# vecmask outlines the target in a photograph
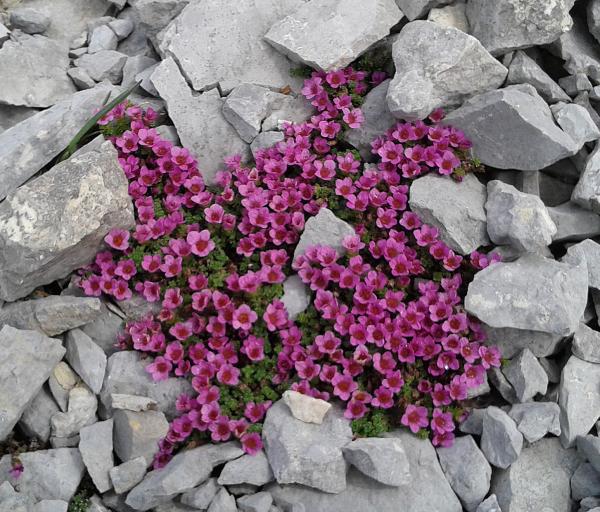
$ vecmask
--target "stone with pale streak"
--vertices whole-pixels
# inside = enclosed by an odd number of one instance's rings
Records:
[[[306,423],[310,423],[321,424],[325,416],[331,407],[331,404],[323,400],[311,397],[292,390],[289,390],[283,393],[283,399],[290,409],[293,416],[297,419]]]

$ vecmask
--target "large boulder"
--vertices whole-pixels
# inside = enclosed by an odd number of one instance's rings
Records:
[[[19,189],[0,204],[0,298],[11,301],[25,296],[37,287],[68,275],[73,270],[89,263],[104,243],[103,238],[113,228],[130,229],[134,224],[133,208],[128,191],[128,182],[117,160],[117,153],[110,142],[105,142],[99,149],[75,155]]]
[[[369,2],[358,0],[310,0],[283,19],[272,26],[264,37],[272,46],[293,60],[326,71],[345,67],[366,51],[369,47],[389,34],[391,28],[402,20],[403,14],[393,0],[376,0]]]
[[[533,254],[527,254],[512,262],[494,264],[479,272],[469,286],[465,302],[467,311],[492,327],[509,327],[518,329],[531,330],[566,336],[575,331],[587,303],[588,286],[587,273],[584,262],[576,266],[565,263],[561,263]]]
[[[62,358],[65,352],[60,341],[53,339],[34,331],[19,330],[7,325],[0,330],[0,349],[2,353],[2,364],[0,364],[0,441],[4,440],[10,433],[29,404],[35,397],[51,373],[53,368]]]
[[[564,158],[574,155],[579,149],[576,143],[555,124],[549,107],[530,84],[511,86],[479,95],[467,100],[463,106],[452,112],[445,118],[444,123],[463,130],[473,144],[473,152],[484,164],[501,169],[532,171],[544,168]],[[492,117],[495,122],[489,122]]]
[[[431,21],[414,21],[405,26],[395,40],[392,51],[396,70],[396,74],[389,87],[387,95],[388,105],[393,115],[403,119],[423,119],[438,107],[458,106],[468,98],[501,87],[509,71],[488,53],[477,39],[453,27],[444,27]]]

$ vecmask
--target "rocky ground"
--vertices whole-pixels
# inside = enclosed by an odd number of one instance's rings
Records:
[[[600,88],[600,0],[467,0],[237,0],[0,0],[0,393],[0,511],[39,512],[130,510],[235,512],[403,511],[536,512],[600,511],[600,276]],[[180,141],[196,155],[209,182],[229,154],[249,154],[282,139],[279,122],[305,120],[312,111],[298,93],[302,81],[289,73],[298,63],[325,70],[347,66],[366,52],[393,76],[368,94],[364,108],[366,124],[354,133],[352,143],[368,159],[370,141],[399,119],[419,119],[441,106],[450,112],[445,122],[462,129],[473,142],[473,153],[489,169],[484,176],[471,175],[461,184],[428,176],[417,179],[411,189],[410,208],[441,231],[443,240],[460,255],[493,243],[505,260],[476,274],[466,299],[466,309],[485,323],[490,342],[501,347],[506,364],[489,372],[487,382],[471,399],[472,410],[452,448],[437,448],[403,430],[379,439],[355,440],[340,411],[292,394],[270,408],[264,427],[265,451],[252,458],[233,443],[203,446],[180,453],[163,470],[147,470],[175,412],[175,400],[190,385],[178,378],[152,383],[137,352],[117,351],[113,344],[125,321],[143,315],[146,305],[135,298],[118,304],[85,296],[69,282],[72,272],[91,261],[111,227],[132,228],[134,219],[126,180],[110,146],[96,139],[63,163],[52,163],[104,99],[141,80],[130,100],[161,112],[168,124],[160,129],[163,136]],[[323,423],[311,423],[320,410]]]

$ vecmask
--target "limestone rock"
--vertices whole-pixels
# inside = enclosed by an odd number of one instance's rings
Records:
[[[27,407],[23,413],[19,422],[19,428],[29,437],[34,437],[43,443],[47,442],[50,437],[50,424],[51,418],[59,409],[49,392],[43,386]]]
[[[61,500],[42,500],[35,505],[32,512],[67,512],[69,504],[65,501]],[[92,509],[88,512],[94,512]]]
[[[554,242],[577,241],[600,235],[600,216],[594,213],[582,208],[573,202],[569,201],[554,207],[548,208],[548,211],[557,228],[557,232],[554,238]]]
[[[395,0],[398,6],[407,17],[411,21],[422,17],[428,13],[431,9],[435,7],[452,3],[452,0]]]
[[[225,488],[221,488],[211,503],[209,507],[207,512],[237,512],[236,502],[234,496],[230,495]]]
[[[499,505],[495,494],[492,494],[481,503],[477,508],[475,512],[502,512]]]
[[[157,64],[156,60],[145,55],[136,55],[128,58],[123,68],[123,75],[122,86],[126,87],[130,87],[137,81],[136,76],[140,73]]]
[[[181,500],[182,503],[191,507],[195,507],[199,509],[207,509],[215,496],[219,490],[220,487],[217,483],[217,478],[210,478],[197,487],[183,494]]]
[[[489,379],[492,384],[500,394],[504,400],[511,404],[519,402],[516,392],[512,385],[505,376],[499,368],[492,367],[488,372]]]
[[[273,106],[272,110],[262,122],[262,132],[273,130],[280,130],[285,122],[300,124],[308,120],[313,114],[313,107],[302,95],[286,94],[281,97],[277,97],[278,101]],[[362,108],[364,111],[364,104]]]
[[[545,394],[548,386],[548,377],[545,371],[531,351],[525,348],[520,354],[511,360],[509,364],[504,367],[502,371],[515,390],[517,397],[520,402],[524,402],[531,401],[536,394]]]
[[[577,96],[580,92],[592,90],[592,85],[587,76],[583,73],[575,73],[577,74],[567,76],[559,79],[559,84],[569,96]]]
[[[134,23],[129,19],[116,19],[108,23],[108,27],[114,32],[118,39],[120,41],[124,39],[133,31],[134,27]]]
[[[558,351],[561,347],[561,342],[565,338],[561,335],[529,330],[509,328],[496,328],[484,325],[484,330],[487,336],[486,343],[496,346],[500,349],[503,357],[509,359],[515,357],[522,349],[527,348],[537,357],[544,357],[552,355]]]
[[[113,418],[105,421],[99,422],[81,429],[80,436],[79,449],[84,463],[98,491],[102,493],[111,489],[112,485],[109,476],[109,471],[114,467],[113,446]]]
[[[303,312],[310,304],[310,294],[306,286],[297,275],[292,275],[287,277],[283,284],[284,293],[281,299],[291,320],[295,320],[299,314]]]
[[[188,86],[177,65],[173,59],[167,57],[156,69],[151,78],[152,82],[162,98],[166,101],[169,114],[175,125],[182,143],[186,147],[197,157],[200,169],[205,179],[209,184],[214,182],[216,172],[223,167],[222,163],[224,158],[233,154],[247,155],[248,147],[246,143],[238,137],[237,132],[223,116],[222,112],[223,102],[217,90],[213,90],[199,95],[194,95]]]
[[[85,386],[81,384],[76,386],[69,391],[68,408],[66,412],[58,412],[53,415],[51,419],[52,435],[58,438],[72,438],[77,435],[82,428],[96,422],[97,400],[95,395]]]
[[[434,8],[429,12],[427,19],[446,27],[454,27],[466,33],[469,33],[469,27],[468,20],[466,16],[466,2],[460,0],[454,3],[440,7]]]
[[[326,401],[308,396],[292,390],[286,390],[283,395],[283,400],[289,408],[293,416],[297,419],[306,423],[322,424],[325,416],[330,409],[332,405]]]
[[[154,456],[158,451],[158,443],[168,432],[168,422],[162,412],[154,411],[137,412],[124,410],[114,410],[114,450],[121,461],[125,462],[143,456],[148,466],[152,463]]]
[[[79,329],[75,329],[68,332],[66,338],[66,347],[67,349],[66,358],[72,367],[95,394],[100,393],[103,383],[106,367],[107,359],[104,352],[89,336]]]
[[[67,73],[79,91],[80,90],[84,90],[92,88],[97,84],[87,73],[84,69],[76,67],[68,69]]]
[[[244,496],[237,500],[237,505],[241,512],[269,512],[273,501],[272,496],[267,492],[260,492],[255,494]]]
[[[110,479],[115,492],[119,494],[127,492],[141,482],[146,473],[147,467],[146,459],[144,457],[140,456],[113,467],[109,471]]]
[[[33,8],[22,7],[11,10],[9,18],[11,27],[14,29],[19,29],[28,34],[40,34],[45,32],[50,25],[51,21],[49,17],[42,12]]]
[[[464,131],[473,144],[473,152],[484,164],[501,169],[512,169],[530,171],[542,169],[564,158],[574,155],[579,149],[576,143],[564,132],[555,125],[550,109],[538,94],[533,86],[526,84],[510,86],[473,97],[445,118],[444,123],[455,127]],[[490,124],[489,117],[495,118],[496,122]]]
[[[136,412],[140,412],[150,410],[155,410],[157,407],[157,403],[155,400],[145,397],[133,395],[114,393],[110,395],[110,401],[112,409],[119,409],[128,410]]]
[[[574,500],[580,500],[587,497],[594,496],[600,496],[600,473],[598,473],[590,463],[582,463],[576,470],[571,479],[571,495]]]
[[[587,362],[599,364],[600,362],[600,332],[592,329],[583,323],[580,323],[573,337],[572,350],[573,355]]]
[[[441,239],[452,249],[460,254],[468,254],[480,247],[489,243],[486,228],[486,214],[484,208],[486,200],[486,188],[471,174],[466,176],[462,182],[457,182],[448,177],[443,177],[432,174],[428,174],[414,180],[411,186],[409,204],[411,209],[421,218],[424,223],[434,226],[439,230]]]
[[[90,40],[88,46],[88,53],[93,54],[103,50],[116,50],[118,45],[118,40],[117,36],[111,28],[107,25],[102,25],[95,28],[91,33]]]
[[[571,198],[573,202],[580,206],[596,213],[600,213],[600,141],[592,152],[587,158],[580,178],[573,191]]]
[[[471,97],[500,87],[505,80],[508,70],[488,53],[477,39],[457,29],[450,27],[444,27],[429,21],[414,21],[404,27],[395,41],[392,52],[397,73],[389,86],[387,98],[389,108],[393,116],[404,119],[423,119],[438,107],[458,106]]]
[[[250,146],[252,154],[255,159],[261,150],[272,147],[285,139],[285,135],[281,132],[275,131],[269,131],[265,132],[262,132],[254,138]]]
[[[579,147],[583,147],[585,143],[594,141],[600,139],[600,130],[596,125],[587,110],[582,106],[578,104],[565,104],[559,103],[551,107],[554,116],[556,121],[563,131],[571,137]]]
[[[53,368],[63,356],[65,351],[60,342],[34,331],[19,330],[7,325],[0,330],[0,348],[3,355],[3,360],[9,364],[0,364],[0,441],[5,440],[29,404],[40,390],[43,384],[48,378]]]
[[[68,408],[68,404],[69,392],[81,381],[68,364],[61,360],[53,369],[48,382],[51,393],[59,407],[64,412],[66,412]]]
[[[587,6],[587,20],[589,31],[596,39],[598,41],[600,41],[600,2],[597,0],[591,0]]]
[[[496,467],[505,469],[515,462],[520,455],[523,444],[523,436],[517,429],[515,422],[502,410],[493,406],[487,408],[486,413],[483,419],[483,426],[481,440],[481,449],[488,461]]]
[[[533,443],[541,439],[549,433],[559,437],[561,431],[559,418],[560,410],[558,405],[552,402],[527,402],[529,403],[515,404],[511,408],[507,414],[517,423],[517,428],[523,435],[526,441]]]
[[[100,50],[95,53],[87,53],[78,58],[75,62],[75,65],[85,70],[90,77],[97,82],[107,80],[113,84],[117,84],[121,82],[123,74],[123,68],[128,56],[114,50]]]
[[[600,440],[599,436],[587,435],[585,436],[579,436],[577,439],[577,449],[590,463],[598,472],[600,465]]]
[[[66,276],[75,269],[89,263],[104,243],[103,238],[113,228],[129,229],[134,223],[132,203],[128,193],[128,182],[116,159],[116,151],[110,142],[106,142],[97,150],[75,155],[19,189],[0,204],[0,299],[13,300],[25,296],[36,287]]]
[[[123,318],[116,314],[104,304],[101,304],[100,313],[96,319],[79,327],[86,334],[97,344],[102,348],[107,355],[114,353],[117,349],[116,345],[117,335],[123,330],[124,324]]]
[[[463,433],[476,435],[480,436],[482,434],[483,426],[483,419],[486,413],[486,409],[471,409],[468,413],[467,418],[460,424],[459,429]]]
[[[218,484],[229,486],[229,485],[248,484],[258,486],[262,486],[274,480],[272,471],[264,451],[260,451],[255,455],[245,455],[227,463],[223,469],[218,479]]]

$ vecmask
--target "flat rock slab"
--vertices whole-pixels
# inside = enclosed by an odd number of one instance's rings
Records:
[[[441,6],[452,3],[452,0],[396,0],[396,3],[407,17],[411,21],[422,17],[435,7]]]
[[[574,266],[531,254],[521,257],[513,262],[493,264],[477,274],[469,287],[465,302],[465,309],[491,327],[508,327],[542,332],[567,336],[576,330],[587,303],[587,269],[582,265]]]
[[[18,106],[35,107],[49,107],[67,98],[76,91],[75,85],[66,73],[69,66],[68,48],[66,44],[39,35],[37,36],[21,36],[15,41],[7,41],[0,49],[0,81],[3,85],[0,91],[0,103]]]
[[[530,403],[517,404],[513,405],[507,414],[517,423],[517,428],[523,435],[526,441],[533,443],[541,439],[549,433],[555,436],[559,436],[561,432],[559,417],[560,409],[556,403],[550,402],[528,402]]]
[[[26,295],[39,286],[64,277],[74,270],[89,263],[104,244],[104,237],[113,228],[129,229],[134,226],[133,208],[128,191],[128,182],[117,160],[117,153],[110,142],[105,142],[99,149],[76,155],[59,164],[43,175],[20,188],[0,205],[0,298],[11,301]]]
[[[311,0],[271,27],[264,37],[272,46],[293,60],[321,70],[328,70],[344,68],[366,51],[369,47],[389,34],[391,28],[402,20],[403,14],[393,0],[375,0],[368,2],[360,0]]]
[[[2,351],[4,364],[0,364],[0,441],[4,440],[9,435],[28,405],[34,398],[50,375],[54,367],[63,357],[65,350],[59,340],[52,339],[35,331],[18,330],[7,325],[0,330],[0,347]]]
[[[544,168],[564,158],[574,155],[579,149],[576,143],[555,124],[549,107],[532,86],[527,84],[511,86],[479,95],[467,100],[463,106],[452,112],[445,118],[444,124],[451,125],[464,131],[473,144],[473,152],[484,164],[501,169],[533,171]]]
[[[218,484],[226,486],[244,484],[248,484],[258,486],[262,486],[274,480],[273,473],[269,465],[265,452],[261,451],[253,455],[245,455],[229,462],[225,465],[218,479]]]
[[[262,39],[272,25],[304,4],[306,0],[242,0],[234,2],[227,0],[213,0],[209,2],[190,2],[162,33],[160,50],[164,57],[171,56],[181,63],[183,72],[195,90],[200,91],[212,88],[219,84],[222,90],[228,91],[244,82],[279,88],[289,84],[295,87],[300,85],[300,80],[293,79],[289,73],[294,64]]]
[[[80,436],[79,449],[84,463],[96,487],[99,492],[106,492],[112,488],[112,484],[109,476],[109,471],[114,467],[113,446],[113,418],[105,421],[99,422],[81,429]]]
[[[387,96],[388,105],[393,115],[403,119],[423,119],[438,107],[458,106],[468,98],[501,87],[509,71],[493,57],[489,53],[477,39],[454,27],[444,27],[431,21],[414,21],[405,26],[395,40],[392,51],[396,72],[395,76],[390,84]]]

